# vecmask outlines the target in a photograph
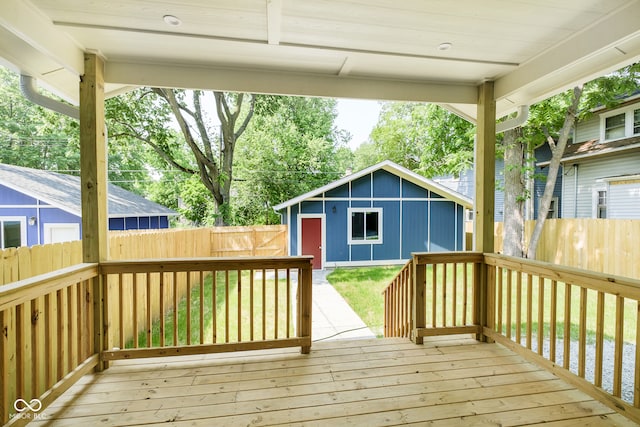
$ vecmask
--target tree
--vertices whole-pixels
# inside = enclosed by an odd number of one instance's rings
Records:
[[[323,185],[342,176],[353,155],[345,145],[346,136],[344,132],[335,128],[334,123],[336,116],[336,101],[331,99],[294,97],[259,96],[256,102],[255,116],[238,147],[237,170],[235,189],[236,195],[233,207],[233,222],[237,224],[276,223],[279,219],[272,206]]]
[[[452,113],[434,104],[398,103],[387,103],[383,105],[378,123],[371,133],[371,140],[377,154],[376,161],[391,160],[407,168],[429,177],[449,174],[458,175],[473,164],[473,125]],[[371,156],[371,151],[366,145],[359,154]],[[360,162],[361,157],[356,157],[356,163]]]
[[[117,130],[112,136],[116,138],[133,138],[143,142],[149,146],[171,167],[188,175],[197,176],[214,200],[215,225],[229,224],[230,218],[231,184],[233,180],[233,165],[236,143],[247,127],[254,113],[255,96],[243,94],[212,92],[213,100],[206,96],[205,92],[197,90],[190,91],[156,88],[145,88],[120,97],[112,101],[109,109],[111,120]],[[208,113],[213,108],[220,124],[217,130]],[[171,127],[172,120],[176,123],[181,133],[180,138]],[[205,105],[208,100],[211,104],[208,111]]]
[[[550,208],[554,189],[564,152],[572,133],[572,129],[577,120],[589,116],[595,107],[611,107],[622,100],[626,94],[632,93],[638,89],[637,64],[582,85],[531,106],[529,120],[525,126],[505,132],[503,138],[503,145],[505,152],[505,172],[504,239],[503,251],[506,255],[534,257],[539,239]],[[547,171],[544,193],[540,199],[535,226],[527,248],[523,244],[524,225],[523,216],[523,202],[531,196],[526,189],[525,182],[533,177],[533,165],[526,162],[534,160],[533,156],[534,150],[547,143],[552,156]]]

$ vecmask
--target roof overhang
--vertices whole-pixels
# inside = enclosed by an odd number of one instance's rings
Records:
[[[293,95],[435,102],[445,105],[471,121],[476,119],[477,85],[486,80],[494,81],[498,116],[513,112],[518,105],[532,104],[567,88],[640,60],[640,0],[573,0],[565,2],[483,2],[478,0],[403,2],[384,0],[369,3],[329,0],[322,2],[298,2],[283,0],[211,1],[130,1],[126,2],[67,0],[4,0],[0,4],[0,59],[17,71],[34,76],[44,86],[72,103],[78,103],[78,81],[84,70],[83,53],[96,51],[105,57],[105,96],[112,96],[137,86],[178,87]],[[171,28],[161,20],[167,13],[181,18],[182,25]],[[451,50],[438,50],[440,42],[452,42]]]

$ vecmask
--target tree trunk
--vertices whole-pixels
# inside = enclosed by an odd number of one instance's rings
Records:
[[[574,124],[582,92],[582,86],[578,86],[573,89],[573,97],[570,105],[567,110],[563,126],[559,134],[557,143],[550,135],[547,135],[547,140],[550,146],[552,154],[543,195],[539,203],[538,213],[534,229],[529,244],[527,254],[527,258],[534,259],[539,241],[550,207],[561,160]]]
[[[503,230],[503,254],[511,256],[521,257],[524,255],[523,246],[524,222],[523,211],[525,196],[524,170],[525,164],[524,151],[524,145],[522,142],[522,128],[518,127],[507,131],[504,134],[503,144],[505,149],[504,160],[504,223]]]

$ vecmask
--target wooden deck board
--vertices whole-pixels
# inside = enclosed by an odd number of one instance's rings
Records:
[[[471,340],[439,337],[419,347],[403,339],[335,341],[314,343],[311,354],[303,355],[289,349],[234,354],[120,361],[104,372],[87,376],[45,410],[46,419],[31,424],[63,426],[157,425],[194,426],[282,425],[364,425],[368,427],[405,424],[426,425],[531,425],[550,422],[558,426],[574,425],[635,425],[608,408],[549,373],[496,344],[486,344]]]

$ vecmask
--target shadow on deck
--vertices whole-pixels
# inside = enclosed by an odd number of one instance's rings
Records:
[[[111,368],[101,373],[86,375],[46,409],[42,419],[29,425],[166,425],[236,426],[241,425],[361,425],[374,426],[406,424],[429,425],[531,425],[542,424],[554,426],[583,425],[631,425],[635,424],[552,374],[499,345],[482,343],[463,336],[428,338],[422,346],[401,338],[332,341],[315,343],[310,354],[302,354],[295,348],[217,354],[116,361]]]

